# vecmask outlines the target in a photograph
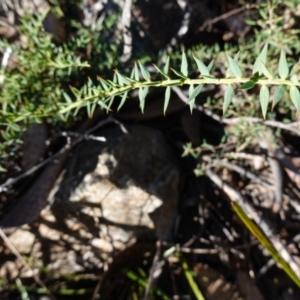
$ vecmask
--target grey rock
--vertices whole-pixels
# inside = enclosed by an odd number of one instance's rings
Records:
[[[172,228],[177,207],[179,172],[162,134],[158,131],[139,126],[129,128],[129,133],[125,134],[118,128],[111,129],[103,133],[107,140],[105,143],[93,140],[87,141],[78,146],[74,152],[73,156],[69,161],[62,179],[58,180],[56,186],[56,193],[51,193],[50,201],[54,210],[61,212],[67,208],[73,212],[73,217],[80,212],[91,216],[95,223],[99,222],[99,237],[104,241],[97,240],[99,245],[104,244],[109,240],[115,249],[121,250],[134,239],[155,236],[160,239],[167,240],[172,237]]]

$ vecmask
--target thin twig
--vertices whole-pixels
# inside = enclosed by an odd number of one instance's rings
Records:
[[[273,206],[273,213],[277,213],[281,210],[282,206],[283,192],[283,171],[277,158],[276,157],[276,150],[282,150],[275,143],[276,139],[272,131],[268,127],[268,130],[259,132],[260,139],[259,143],[261,148],[268,152],[268,161],[273,175],[274,181],[273,188],[274,186],[274,196],[275,202]],[[282,215],[283,217],[283,210]]]
[[[219,115],[215,114],[210,110],[203,107],[203,106],[196,103],[195,102],[193,109],[197,109],[218,122],[222,123],[222,119]],[[172,89],[183,102],[188,105],[189,104],[189,100],[186,94],[178,87],[174,86]],[[206,92],[214,90],[214,86],[212,85],[208,85],[208,86],[203,88],[202,91],[202,92]]]
[[[103,280],[104,277],[102,276],[98,281],[96,286],[93,292],[92,299],[92,300],[96,300],[97,299],[99,295],[98,294],[102,284]]]
[[[105,125],[110,123],[114,123],[120,126],[121,130],[125,133],[129,133],[128,132],[123,124],[115,119],[111,117],[110,117],[105,120],[101,121],[96,125],[90,129],[85,132],[87,133],[79,135],[75,140],[71,142],[67,140],[67,142],[65,146],[56,153],[50,157],[46,159],[37,165],[31,168],[25,172],[13,178],[8,178],[4,183],[0,185],[0,192],[6,191],[8,186],[9,186],[34,173],[49,163],[63,154],[82,141],[87,136],[99,128]]]
[[[284,130],[289,131],[299,136],[300,136],[300,130],[295,127],[300,126],[300,122],[295,122],[288,124],[283,123],[275,120],[265,120],[260,118],[254,117],[245,117],[227,118],[223,118],[219,116],[220,115],[214,113],[210,110],[205,108],[201,105],[195,103],[193,109],[196,109],[202,112],[216,121],[227,125],[235,125],[242,121],[253,123],[259,123],[272,127],[284,129]],[[186,94],[178,87],[172,87],[172,89],[184,103],[188,104],[189,100]],[[214,88],[209,86],[208,89],[209,90]]]
[[[161,255],[162,241],[158,240],[157,239],[156,246],[156,251],[150,271],[147,283],[147,288],[146,286],[144,297],[143,299],[146,300],[148,299],[149,293],[151,288],[154,284],[162,270],[162,267],[164,263],[164,261],[160,259]]]
[[[18,200],[8,212],[4,216],[0,221],[0,227],[17,227],[34,221],[39,215],[46,203],[50,192],[68,157],[71,147],[79,143],[83,139],[84,135],[76,139],[72,142],[69,136],[67,136],[67,144],[64,148],[65,151],[61,151],[60,155],[42,171],[33,183],[27,190],[26,192],[22,194]],[[86,131],[86,129],[91,122],[90,120],[86,121],[79,129],[80,132],[85,132],[87,135],[101,126],[111,122],[117,123],[121,128],[121,130],[126,130],[121,123],[112,118],[109,118],[98,123],[97,125]],[[96,118],[98,114],[94,114],[94,118]]]
[[[245,159],[250,160],[259,159],[263,160],[262,156],[260,155],[250,153],[242,152],[229,152],[224,154],[224,157],[239,159]]]
[[[195,249],[184,247],[182,247],[178,250],[184,253],[201,254],[219,254],[220,252],[220,250],[218,249]]]
[[[223,160],[216,160],[209,166],[216,166],[221,165],[235,171],[241,175],[241,176],[245,176],[251,180],[272,191],[277,195],[278,203],[282,203],[278,199],[286,199],[294,208],[300,214],[300,206],[297,200],[294,199],[288,195],[282,192],[283,174],[277,173],[278,172],[283,172],[280,170],[275,170],[277,169],[272,170],[274,177],[274,184],[270,184],[270,183],[260,178],[255,174],[250,171],[245,169],[241,167],[230,163]],[[287,162],[283,163],[282,160],[282,154],[280,155],[276,155],[274,159],[278,165],[280,161],[284,167],[284,171],[285,170],[291,179],[292,173],[295,178],[300,178],[299,172],[296,168],[296,172],[294,169],[296,166],[292,165],[294,168],[287,166]],[[254,157],[259,157],[258,155],[254,155],[245,153],[227,153],[226,157],[227,156],[233,157],[250,159]],[[286,160],[292,164],[292,162],[285,156]],[[268,163],[271,166],[272,161]],[[280,166],[276,166],[276,168],[280,168]],[[273,212],[277,212],[276,210]]]
[[[215,160],[212,165],[215,166],[221,165],[238,173],[242,176],[244,176],[257,183],[269,189],[270,189],[274,190],[273,186],[268,182],[260,178],[255,174],[254,173],[239,166],[223,160]]]
[[[59,135],[67,138],[72,137],[70,136],[77,137],[82,137],[82,139],[87,140],[94,140],[99,141],[106,142],[106,138],[101,136],[96,136],[87,134],[83,134],[76,132],[64,131],[59,134]]]
[[[229,17],[239,13],[243,11],[248,7],[244,6],[243,7],[237,8],[230,11],[219,16],[215,18],[211,19],[204,23],[202,27],[200,27],[201,32],[202,31],[207,27],[213,24],[223,20]]]

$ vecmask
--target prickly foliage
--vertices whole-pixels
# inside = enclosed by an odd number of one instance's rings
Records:
[[[100,78],[98,85],[93,85],[90,81],[79,90],[73,89],[75,99],[72,103],[66,102],[61,105],[59,112],[62,114],[68,114],[72,111],[84,107],[90,107],[96,104],[109,111],[113,101],[120,101],[119,109],[122,107],[129,92],[137,89],[140,101],[140,106],[142,110],[145,104],[147,94],[150,88],[162,87],[166,88],[165,96],[164,113],[170,103],[170,94],[172,86],[189,87],[189,103],[192,110],[195,99],[201,92],[203,86],[208,85],[225,85],[223,112],[225,113],[231,103],[236,91],[254,89],[256,85],[260,88],[259,99],[263,116],[265,119],[270,101],[270,87],[275,86],[275,92],[271,95],[273,107],[282,99],[285,92],[289,93],[292,102],[298,112],[300,109],[300,94],[298,88],[300,84],[296,75],[289,72],[290,68],[287,62],[285,51],[282,49],[278,62],[277,74],[272,74],[267,65],[267,57],[268,43],[263,48],[261,53],[253,64],[252,77],[243,76],[245,73],[239,65],[238,58],[238,54],[233,58],[227,55],[228,63],[228,68],[226,73],[226,77],[220,78],[215,77],[211,71],[213,67],[213,61],[206,66],[200,57],[192,56],[199,70],[189,69],[187,58],[184,52],[182,54],[180,71],[169,66],[170,62],[168,57],[165,66],[161,68],[155,65],[155,73],[150,73],[147,67],[140,62],[136,63],[133,68],[130,76],[122,75],[116,69],[113,81]],[[195,71],[200,75],[195,78],[188,75]]]

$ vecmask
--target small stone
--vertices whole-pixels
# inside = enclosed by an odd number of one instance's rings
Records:
[[[21,229],[17,229],[14,233],[9,236],[9,239],[11,242],[15,247],[21,254],[28,254],[30,253],[32,248],[35,241],[35,236],[31,232]]]
[[[113,251],[113,247],[112,244],[107,241],[104,240],[99,238],[94,238],[91,242],[92,247],[96,248],[104,252],[108,253]]]
[[[61,238],[61,234],[58,230],[54,229],[51,228],[44,224],[40,224],[39,227],[39,232],[41,236],[47,239],[54,241],[59,241]]]

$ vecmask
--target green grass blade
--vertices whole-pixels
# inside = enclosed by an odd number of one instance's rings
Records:
[[[184,257],[180,256],[181,266],[183,270],[185,276],[191,289],[193,292],[197,300],[205,300],[204,296],[203,295],[193,277],[192,272],[189,267],[187,263],[183,258]]]
[[[125,270],[127,271],[123,271],[127,278],[128,278],[133,281],[138,283],[138,284],[144,288],[146,288],[148,284],[148,283],[147,279],[145,279],[138,275],[134,272],[130,270]],[[157,288],[151,288],[150,291],[150,293],[155,294],[160,297],[164,300],[170,300],[172,299],[161,290]]]
[[[245,212],[237,203],[233,202],[232,204],[234,210],[238,216],[244,224],[258,240],[262,246],[267,249],[270,254],[276,262],[278,262],[284,271],[293,281],[300,289],[300,280],[294,272],[290,267],[288,263],[281,256],[276,250],[271,243],[266,237],[258,226],[249,218]]]

